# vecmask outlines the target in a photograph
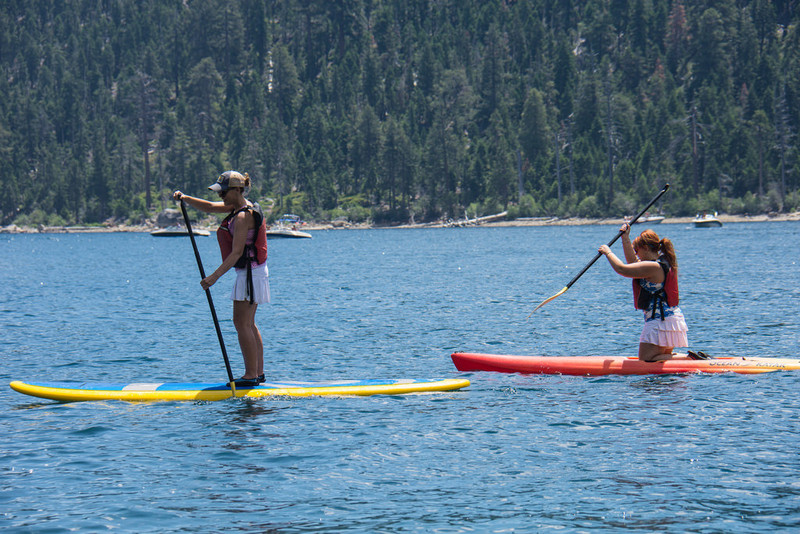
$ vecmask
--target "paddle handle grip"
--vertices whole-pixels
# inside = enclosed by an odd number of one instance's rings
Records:
[[[670,186],[667,182],[661,191],[651,200],[649,204],[636,215],[628,224],[631,226],[645,213],[666,193]],[[566,285],[567,290],[603,255],[599,251],[592,260]],[[610,247],[623,235],[623,231],[621,229],[617,234],[607,245]]]
[[[229,381],[233,388],[235,388],[233,375],[215,308],[210,290],[205,288],[205,291],[221,349]],[[201,276],[201,280],[206,278],[202,261],[191,226],[187,211],[185,206],[185,202],[181,199],[180,204],[185,223],[192,245],[196,260]]]

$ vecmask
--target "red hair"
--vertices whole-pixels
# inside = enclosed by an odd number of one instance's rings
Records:
[[[677,271],[678,267],[676,254],[672,242],[667,238],[661,239],[652,229],[647,229],[634,239],[632,244],[634,249],[646,248],[656,253],[664,256],[671,267]]]

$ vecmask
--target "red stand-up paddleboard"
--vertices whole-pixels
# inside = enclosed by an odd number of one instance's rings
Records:
[[[684,373],[714,373],[731,372],[743,374],[756,374],[775,371],[800,370],[800,359],[792,359],[753,357],[722,357],[703,360],[693,360],[686,356],[660,362],[645,362],[633,357],[611,356],[519,356],[455,352],[451,356],[456,368],[461,371],[489,371],[507,373],[536,374],[555,374],[585,376],[592,376],[616,374],[621,375],[673,374]]]

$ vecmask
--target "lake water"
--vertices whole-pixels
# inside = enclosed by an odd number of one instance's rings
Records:
[[[634,530],[775,532],[797,530],[800,520],[800,373],[592,378],[471,373],[469,389],[441,394],[352,398],[281,398],[200,403],[47,402],[0,388],[0,529],[11,532],[123,531],[128,532],[493,532]],[[603,257],[566,293],[525,320],[534,306],[563,287],[616,232],[617,226],[336,231],[313,232],[313,240],[270,240],[269,263],[274,304],[260,308],[257,319],[264,335],[268,379],[458,378],[448,355],[455,350],[546,355],[635,354],[642,318],[633,308],[629,282],[614,274]],[[134,234],[0,235],[0,380],[225,381],[226,373],[189,240]],[[731,223],[717,230],[672,224],[653,228],[675,241],[681,272],[681,305],[689,323],[692,348],[718,355],[800,357],[800,223]],[[236,377],[243,366],[230,317],[230,273],[212,289]],[[220,263],[215,238],[197,238],[208,273]]]

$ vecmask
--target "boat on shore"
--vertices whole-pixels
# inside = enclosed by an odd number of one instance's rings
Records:
[[[150,232],[151,236],[158,237],[173,237],[188,236],[189,234],[188,230],[182,226],[171,226]],[[194,229],[193,227],[192,232],[195,236],[209,236],[210,234],[209,230],[199,229]]]
[[[637,220],[635,224],[658,224],[662,222],[665,218],[664,216],[653,216],[646,214]]]
[[[275,228],[274,227],[267,230],[267,238],[310,238],[313,236],[311,234],[297,230],[294,230],[290,228],[281,227]]]
[[[717,218],[717,212],[713,212],[715,213],[712,215],[708,213],[698,214],[693,221],[694,226],[697,228],[701,228],[720,227],[724,224]]]
[[[275,226],[267,228],[267,238],[312,238],[311,234],[299,230],[299,228],[306,224],[299,216],[292,214],[285,214],[277,220]]]

